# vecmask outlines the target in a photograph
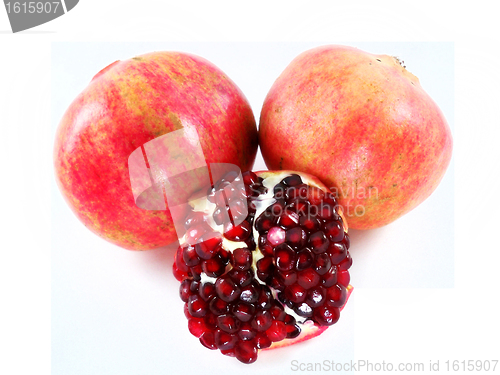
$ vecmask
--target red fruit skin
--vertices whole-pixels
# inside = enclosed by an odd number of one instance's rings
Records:
[[[128,158],[133,151],[145,143],[155,138],[184,127],[196,129],[207,163],[232,163],[244,170],[251,169],[256,155],[258,141],[255,120],[249,104],[241,91],[223,72],[206,60],[197,56],[176,52],[155,52],[114,63],[100,71],[71,104],[63,116],[57,131],[54,150],[54,162],[57,183],[65,199],[73,211],[86,227],[103,238],[121,247],[132,250],[145,250],[164,246],[178,239],[168,210],[156,211],[141,209],[135,204],[131,188],[128,166]]]
[[[397,60],[390,56],[370,54],[351,47],[337,46],[324,46],[307,51],[296,57],[277,79],[265,99],[260,118],[259,139],[263,157],[269,169],[288,169],[306,172],[317,176],[338,196],[351,228],[368,229],[386,225],[414,208],[428,197],[439,184],[450,162],[452,151],[452,136],[448,125],[440,109],[421,87],[417,78],[403,68]]]

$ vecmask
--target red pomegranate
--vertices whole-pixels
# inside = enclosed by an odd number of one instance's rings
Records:
[[[449,164],[452,152],[452,136],[448,125],[440,109],[419,84],[419,80],[402,66],[398,60],[390,56],[370,54],[354,48],[342,46],[323,46],[306,51],[295,58],[276,80],[265,99],[260,118],[259,135],[263,157],[269,169],[289,169],[307,172],[316,176],[336,194],[352,229],[368,229],[386,225],[414,208],[428,197],[439,184]]]
[[[238,172],[230,171],[212,185],[203,198],[191,200],[183,222],[185,233],[181,238],[173,266],[174,275],[180,282],[180,296],[183,302],[189,330],[206,347],[213,350],[218,349],[225,355],[233,356],[245,364],[256,361],[259,350],[290,345],[319,335],[329,326],[336,323],[351,291],[349,271],[352,261],[349,251],[350,244],[345,217],[335,198],[318,179],[308,174],[288,171]]]
[[[193,55],[176,52],[156,52],[113,63],[98,73],[84,90],[70,105],[60,123],[55,142],[54,157],[56,177],[61,191],[69,205],[80,220],[92,231],[107,240],[126,249],[143,250],[159,247],[178,240],[168,208],[161,210],[148,210],[138,207],[132,194],[128,159],[132,152],[152,140],[183,128],[186,134],[195,134],[200,144],[207,163],[231,163],[244,170],[251,169],[255,158],[258,140],[255,119],[246,98],[234,83],[219,69],[204,59]]]

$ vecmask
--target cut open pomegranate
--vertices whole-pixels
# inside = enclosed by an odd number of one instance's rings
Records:
[[[345,218],[335,198],[318,179],[310,175],[288,171],[265,171],[256,173],[248,171],[241,174],[230,172],[210,188],[206,197],[192,201],[184,223],[186,231],[180,241],[173,266],[175,276],[180,282],[180,297],[184,303],[189,330],[207,348],[220,350],[223,354],[235,357],[244,364],[256,361],[259,350],[285,346],[319,335],[329,326],[337,322],[352,289],[348,270],[353,262],[349,254],[350,243]]]

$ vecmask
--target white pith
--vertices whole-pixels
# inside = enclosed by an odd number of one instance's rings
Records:
[[[271,172],[264,171],[257,174],[264,179],[262,183],[267,189],[267,193],[261,195],[255,200],[256,212],[254,218],[254,222],[252,225],[252,234],[256,244],[256,250],[251,252],[253,261],[252,266],[255,276],[257,273],[256,263],[264,257],[259,248],[258,240],[259,234],[255,227],[255,221],[265,210],[269,206],[276,201],[274,197],[274,187],[286,177],[291,175],[289,171]],[[223,225],[217,225],[213,219],[213,214],[216,208],[215,204],[211,202],[205,197],[190,201],[191,206],[195,212],[203,212],[207,223],[215,232],[223,233]],[[223,248],[231,253],[238,248],[247,247],[245,242],[230,241],[223,236],[222,244]],[[304,330],[309,324],[314,325],[313,321],[307,321],[305,317],[300,316],[287,306],[283,305],[284,311],[295,318],[296,322],[302,325]],[[323,189],[324,188],[302,174],[299,174],[305,184]],[[217,278],[208,276],[203,273],[200,275],[202,283],[208,282],[215,283]],[[278,300],[277,296],[278,292],[269,286],[274,298]],[[186,243],[186,233],[179,241],[181,246]],[[256,277],[256,281],[263,285],[267,285]],[[226,272],[232,268],[229,263],[226,268]]]

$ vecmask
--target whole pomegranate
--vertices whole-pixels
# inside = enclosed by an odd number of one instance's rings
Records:
[[[335,193],[348,219],[351,228],[362,229],[375,228],[388,224],[417,206],[435,190],[447,169],[452,154],[452,137],[448,124],[437,105],[421,87],[417,78],[406,70],[395,57],[370,54],[354,48],[342,46],[323,46],[306,51],[295,58],[276,80],[265,99],[260,118],[259,138],[263,156],[268,169],[289,169],[302,171],[315,175]]]
[[[105,239],[126,249],[143,250],[162,246],[178,240],[168,208],[161,210],[149,210],[141,208],[136,204],[131,188],[128,160],[132,152],[152,140],[165,134],[183,129],[185,134],[195,134],[207,163],[231,163],[245,170],[250,169],[255,159],[258,142],[255,120],[248,102],[236,85],[218,68],[203,58],[185,53],[173,52],[156,52],[113,63],[99,72],[71,104],[61,120],[55,141],[54,156],[56,178],[61,191],[72,210],[88,228]]]
[[[350,243],[345,219],[334,197],[319,180],[308,174],[288,171],[238,172],[230,171],[210,187],[203,198],[190,201],[191,208],[187,212],[184,220],[185,232],[181,238],[173,266],[174,275],[180,282],[180,296],[183,302],[190,332],[207,348],[220,351],[245,363],[251,363],[257,360],[258,350],[288,345],[317,336],[337,321],[351,291],[349,271],[352,261],[348,251]]]

